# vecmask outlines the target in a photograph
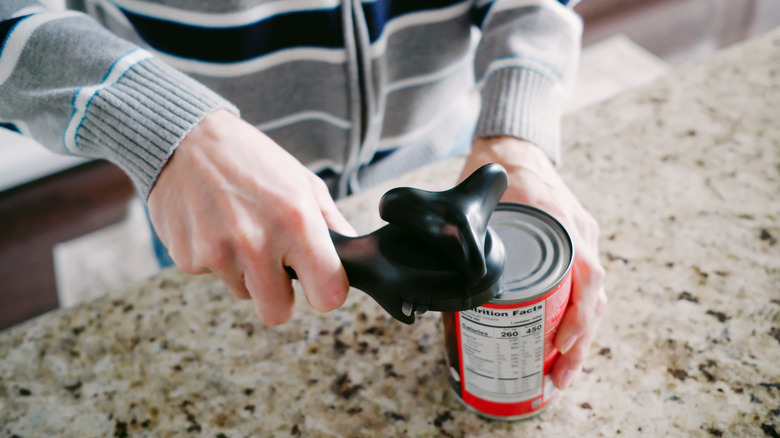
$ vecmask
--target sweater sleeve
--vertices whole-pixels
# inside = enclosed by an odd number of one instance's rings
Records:
[[[496,0],[478,2],[473,9],[474,22],[483,30],[475,59],[475,74],[482,98],[482,108],[475,132],[475,137],[512,136],[526,140],[542,148],[551,160],[558,162],[560,154],[560,123],[563,101],[573,83],[579,58],[582,29],[581,19],[567,5],[565,0]]]
[[[177,146],[195,125],[211,112],[222,108],[238,113],[234,106],[201,84],[156,59],[148,52],[110,33],[90,17],[74,11],[48,11],[32,0],[3,0],[0,9],[0,122],[13,127],[55,152],[109,160],[127,173],[141,194],[147,197],[160,172]]]

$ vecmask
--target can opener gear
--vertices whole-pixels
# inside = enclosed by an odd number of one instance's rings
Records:
[[[481,167],[454,188],[439,193],[406,187],[396,188],[384,193],[379,205],[380,216],[388,224],[369,234],[357,237],[347,237],[331,230],[330,234],[351,286],[361,290],[370,296],[396,319],[407,324],[413,323],[416,316],[428,311],[462,311],[477,307],[492,299],[499,289],[499,280],[505,265],[505,249],[499,237],[488,225],[489,219],[508,185],[506,170],[494,162]],[[298,278],[292,268],[285,267],[292,278]]]

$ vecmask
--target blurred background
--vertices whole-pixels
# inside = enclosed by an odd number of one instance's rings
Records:
[[[151,250],[149,233],[142,206],[136,198],[130,180],[109,163],[54,155],[35,143],[0,127],[0,330],[60,306],[68,307],[92,298],[93,294],[127,287],[153,274],[157,269]],[[780,0],[583,0],[574,8],[584,19],[583,53],[576,88],[567,107],[568,112],[581,110],[625,90],[644,85],[680,65],[705,58],[718,49],[780,26]],[[52,8],[64,8],[63,0],[40,0]]]

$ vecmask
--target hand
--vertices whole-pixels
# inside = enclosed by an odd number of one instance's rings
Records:
[[[492,162],[499,163],[506,168],[509,178],[509,187],[502,200],[532,205],[552,215],[566,227],[573,240],[575,255],[572,271],[572,287],[569,307],[563,317],[555,341],[556,347],[561,353],[553,366],[551,376],[556,387],[562,389],[569,385],[579,372],[596,331],[607,301],[603,283],[605,273],[598,258],[598,226],[595,220],[582,206],[558,174],[553,164],[540,148],[527,142],[510,137],[476,139],[461,176],[462,180],[482,165]]]
[[[296,271],[310,305],[320,311],[328,311],[343,305],[349,287],[347,278],[328,233],[328,227],[343,234],[354,235],[354,230],[336,208],[323,181],[316,176],[269,138],[239,118],[225,111],[217,111],[207,117],[182,141],[161,173],[149,196],[148,203],[152,223],[177,266],[186,273],[215,272],[237,298],[253,300],[256,313],[265,324],[274,325],[286,322],[291,317],[294,297],[291,280],[283,267],[290,266]]]

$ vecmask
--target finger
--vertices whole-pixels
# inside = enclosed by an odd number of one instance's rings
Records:
[[[582,336],[578,337],[576,341],[566,353],[559,356],[556,361],[551,372],[551,377],[556,387],[560,389],[566,388],[578,375],[584,363],[591,344],[600,325],[601,317],[606,306],[607,298],[602,287],[598,297],[596,307],[594,313],[595,317]]]
[[[220,273],[235,273],[231,275],[226,275],[235,287],[240,288],[238,284],[241,274],[247,291],[253,302],[256,314],[263,323],[270,326],[278,325],[287,322],[292,315],[294,300],[294,294],[290,277],[284,270],[277,253],[269,243],[269,234],[256,226],[250,218],[242,216],[236,218],[231,227],[231,244],[228,252],[222,254],[218,259],[226,263]]]
[[[318,204],[322,215],[328,227],[333,230],[343,235],[356,237],[357,233],[350,223],[345,219],[334,203],[325,183],[316,175],[312,175],[310,181]]]
[[[589,329],[586,333],[577,340],[566,354],[560,355],[556,360],[551,373],[551,378],[555,386],[559,389],[564,389],[570,385],[578,375],[585,360],[588,348],[592,340],[592,334],[596,329]]]
[[[604,274],[603,269],[597,261],[592,260],[587,250],[582,250],[575,258],[573,268],[570,304],[563,317],[556,336],[555,346],[562,353],[566,353],[591,324],[594,317],[594,312],[603,283]]]
[[[177,232],[169,243],[161,240],[166,248],[171,259],[178,268],[182,271],[189,274],[194,275],[204,274],[210,272],[210,269],[199,261],[192,243],[184,233]]]
[[[293,268],[296,272],[310,305],[317,310],[323,312],[329,311],[341,306],[344,302],[349,288],[348,279],[328,233],[325,220],[313,218],[305,227],[302,242],[291,249],[284,262]]]
[[[235,297],[242,300],[250,300],[252,297],[247,287],[243,273],[231,274],[224,272],[220,273],[218,271],[217,275],[220,279],[228,288]]]
[[[275,269],[263,268],[259,266],[255,269],[248,270],[244,273],[247,289],[252,298],[256,313],[262,322],[269,326],[273,326],[285,323],[291,319],[294,302],[294,294],[291,280],[281,266]]]
[[[235,283],[232,279],[241,275],[241,271],[236,271],[234,263],[235,255],[230,245],[219,239],[213,238],[210,234],[209,230],[204,230],[203,224],[187,224],[187,228],[186,233],[183,237],[187,239],[185,250],[186,263],[182,260],[182,264],[188,264],[189,272],[198,274],[202,273],[213,272],[222,277],[231,277],[231,280]]]

